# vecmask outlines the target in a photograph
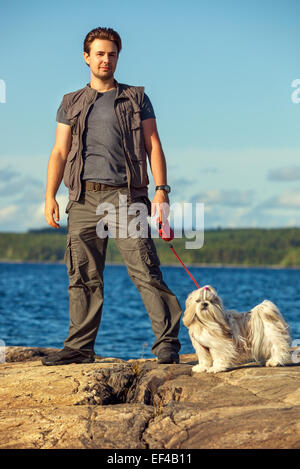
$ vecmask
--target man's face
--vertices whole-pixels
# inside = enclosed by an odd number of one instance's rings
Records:
[[[100,78],[105,81],[111,78],[114,74],[117,65],[118,57],[118,51],[117,47],[115,43],[109,40],[99,39],[95,39],[90,46],[90,54],[84,53],[84,58],[87,64],[89,65],[91,72],[95,77]]]

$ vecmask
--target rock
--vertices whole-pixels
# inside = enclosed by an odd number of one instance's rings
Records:
[[[18,347],[6,347],[6,362],[0,364],[0,449],[61,449],[65,448],[148,449],[241,448],[300,448],[300,367],[294,363],[278,368],[267,368],[251,363],[218,374],[192,373],[192,367],[196,362],[196,355],[181,355],[179,365],[159,365],[155,359],[125,360],[97,357],[95,363],[89,364],[48,367],[41,364],[41,357],[54,351],[49,349]]]
[[[39,360],[41,357],[46,356],[60,349],[50,348],[24,347],[19,347],[17,346],[13,347],[9,346],[5,348],[5,358],[6,362],[10,362],[27,361]]]

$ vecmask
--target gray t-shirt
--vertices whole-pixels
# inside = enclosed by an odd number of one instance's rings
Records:
[[[114,107],[114,102],[116,94],[116,87],[115,89],[102,93],[99,92],[96,101],[91,107],[86,118],[85,126],[85,130],[83,134],[83,148],[82,155],[84,164],[81,176],[81,180],[89,180],[111,185],[126,185],[127,179],[125,161],[125,156],[122,143],[122,138],[119,124]],[[141,110],[141,119],[155,118],[154,110],[148,96],[144,93],[144,98]],[[66,117],[63,107],[62,102],[57,112],[56,121],[65,124],[70,125]]]

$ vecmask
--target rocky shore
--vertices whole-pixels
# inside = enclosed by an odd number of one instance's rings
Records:
[[[285,449],[300,448],[300,365],[292,362],[285,367],[267,368],[251,363],[218,374],[192,373],[192,367],[196,362],[196,355],[181,355],[179,365],[159,365],[155,359],[144,359],[124,361],[120,359],[97,357],[96,362],[92,364],[46,367],[41,364],[41,357],[49,353],[54,349],[16,347],[6,347],[6,362],[0,364],[0,449],[197,449],[239,449]]]

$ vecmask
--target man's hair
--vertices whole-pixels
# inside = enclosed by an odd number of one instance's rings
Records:
[[[90,47],[92,42],[96,39],[102,39],[109,40],[115,43],[117,47],[118,51],[118,55],[119,54],[122,48],[121,38],[120,37],[118,33],[111,28],[99,27],[90,31],[86,36],[84,42],[84,51],[88,54],[90,54]]]

